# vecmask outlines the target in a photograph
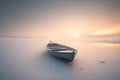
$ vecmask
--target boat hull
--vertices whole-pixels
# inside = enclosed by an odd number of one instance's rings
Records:
[[[76,53],[63,53],[59,52],[49,51],[49,54],[55,57],[66,60],[70,62],[73,61],[74,57],[75,57]]]
[[[48,52],[49,54],[55,57],[60,58],[66,60],[70,62],[73,61],[74,58],[77,52],[77,50],[67,46],[55,43],[49,43],[47,46]]]

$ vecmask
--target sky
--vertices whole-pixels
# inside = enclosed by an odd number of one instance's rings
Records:
[[[47,0],[33,1],[25,0],[27,1],[20,0],[16,1],[12,0],[13,1],[6,0],[4,1],[0,1],[0,35],[4,35],[21,36],[32,36],[37,37],[35,36],[48,37],[58,37],[62,38],[67,37],[77,39],[75,38],[80,38],[84,36],[91,37],[120,37],[120,1],[118,0],[58,0]]]

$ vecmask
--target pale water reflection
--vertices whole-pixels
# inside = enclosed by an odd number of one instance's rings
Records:
[[[65,62],[63,61],[48,55],[46,52],[46,46],[49,41],[49,39],[22,39],[18,38],[14,39],[8,38],[0,38],[0,65],[1,63],[0,70],[0,76],[1,80],[120,80],[120,55],[120,45],[118,44],[109,44],[111,45],[104,43],[92,43],[80,41],[67,40],[61,41],[63,40],[56,40],[54,41],[60,43],[76,48],[78,51],[78,53],[72,63]],[[100,60],[104,60],[106,64],[100,63]]]

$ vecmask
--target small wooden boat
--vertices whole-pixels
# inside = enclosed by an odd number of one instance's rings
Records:
[[[73,61],[74,58],[77,52],[77,50],[67,46],[56,43],[51,43],[53,42],[47,44],[48,54],[49,52],[49,54],[58,58],[60,58],[66,60],[70,62]]]

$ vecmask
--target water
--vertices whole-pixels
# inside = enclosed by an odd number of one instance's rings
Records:
[[[99,43],[89,42],[85,42],[78,40],[72,41],[74,40],[55,40],[55,42],[61,43],[72,47],[77,49],[79,51],[78,52],[73,62],[71,63],[66,62],[53,57],[46,54],[46,46],[49,41],[49,39],[42,38],[30,39],[32,38],[25,39],[27,38],[0,38],[0,80],[120,80],[120,46],[119,44]]]

